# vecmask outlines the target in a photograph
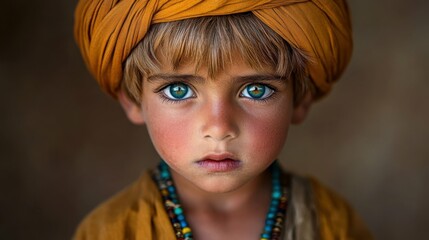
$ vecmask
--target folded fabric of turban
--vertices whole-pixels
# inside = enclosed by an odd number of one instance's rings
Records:
[[[232,14],[250,11],[262,21],[281,36],[293,46],[303,50],[309,55],[310,59],[308,70],[310,77],[317,87],[318,93],[317,97],[323,96],[331,89],[332,83],[338,79],[347,65],[351,56],[352,48],[352,38],[350,17],[348,7],[345,0],[80,0],[75,11],[75,38],[88,68],[104,90],[115,97],[120,87],[123,73],[123,63],[137,44],[143,39],[151,24],[204,16],[211,16]]]

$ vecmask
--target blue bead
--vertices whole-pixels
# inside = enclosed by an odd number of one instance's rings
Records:
[[[270,206],[269,211],[275,213],[277,211],[277,207],[271,207]]]
[[[272,230],[272,226],[265,226],[264,229],[266,232],[271,232]]]
[[[184,215],[178,215],[177,218],[179,221],[184,221],[185,219]]]
[[[274,220],[270,219],[267,219],[266,221],[266,225],[273,225],[275,223]]]
[[[279,204],[279,200],[275,199],[274,198],[271,202],[271,206],[277,206]]]
[[[173,186],[169,186],[168,189],[169,192],[175,192],[175,187]]]
[[[270,238],[270,235],[266,233],[264,233],[260,236],[263,238]]]
[[[270,212],[267,214],[267,218],[271,219],[275,217],[275,213]]]
[[[182,220],[180,222],[182,228],[189,226],[188,225],[186,221]],[[182,214],[181,216],[183,216]]]

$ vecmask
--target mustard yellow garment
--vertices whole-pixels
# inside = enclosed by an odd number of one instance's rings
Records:
[[[319,91],[319,97],[328,92],[333,82],[338,79],[349,61],[352,49],[351,23],[348,8],[345,0],[80,0],[75,13],[75,37],[87,66],[104,90],[115,97],[122,78],[122,64],[136,45],[143,39],[151,24],[212,15],[224,15],[251,11],[261,20],[280,35],[292,45],[305,51],[310,56],[311,60],[308,71]]]
[[[103,204],[93,211],[80,225],[73,239],[76,240],[174,240],[175,236],[169,219],[164,208],[161,196],[155,184],[152,180],[149,173],[145,173],[138,181]],[[316,233],[317,239],[324,240],[372,240],[371,235],[355,213],[343,199],[313,179],[305,179],[309,184],[310,188],[316,208],[314,214],[317,225]],[[315,219],[306,219],[303,221],[312,221]],[[309,240],[307,239],[292,239],[295,240]]]
[[[314,196],[314,199],[316,206],[317,221],[319,225],[321,240],[369,240],[373,239],[372,236],[360,218],[345,200],[334,192],[321,185],[321,183],[314,179],[310,179]]]

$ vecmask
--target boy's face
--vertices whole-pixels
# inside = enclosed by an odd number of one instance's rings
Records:
[[[229,192],[239,188],[259,176],[278,156],[285,142],[294,111],[291,81],[280,79],[269,72],[258,72],[238,60],[213,79],[209,78],[205,67],[196,73],[193,65],[187,65],[173,71],[171,66],[164,66],[160,72],[154,74],[144,81],[141,107],[136,110],[137,114],[134,118],[134,122],[145,122],[152,141],[157,151],[170,167],[174,178],[178,181],[191,183],[203,190],[209,192]]]

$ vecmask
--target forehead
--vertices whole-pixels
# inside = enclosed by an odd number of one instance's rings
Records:
[[[198,61],[187,58],[182,58],[180,62],[176,62],[170,58],[165,56],[168,56],[167,52],[158,57],[160,66],[158,70],[149,75],[170,74],[193,75],[202,77],[205,79],[212,79],[212,80],[221,78],[239,76],[261,75],[268,76],[277,76],[273,66],[267,64],[263,66],[252,66],[252,65],[249,59],[237,52],[233,53],[234,59],[227,60],[214,68],[209,60],[203,61],[203,59]]]

